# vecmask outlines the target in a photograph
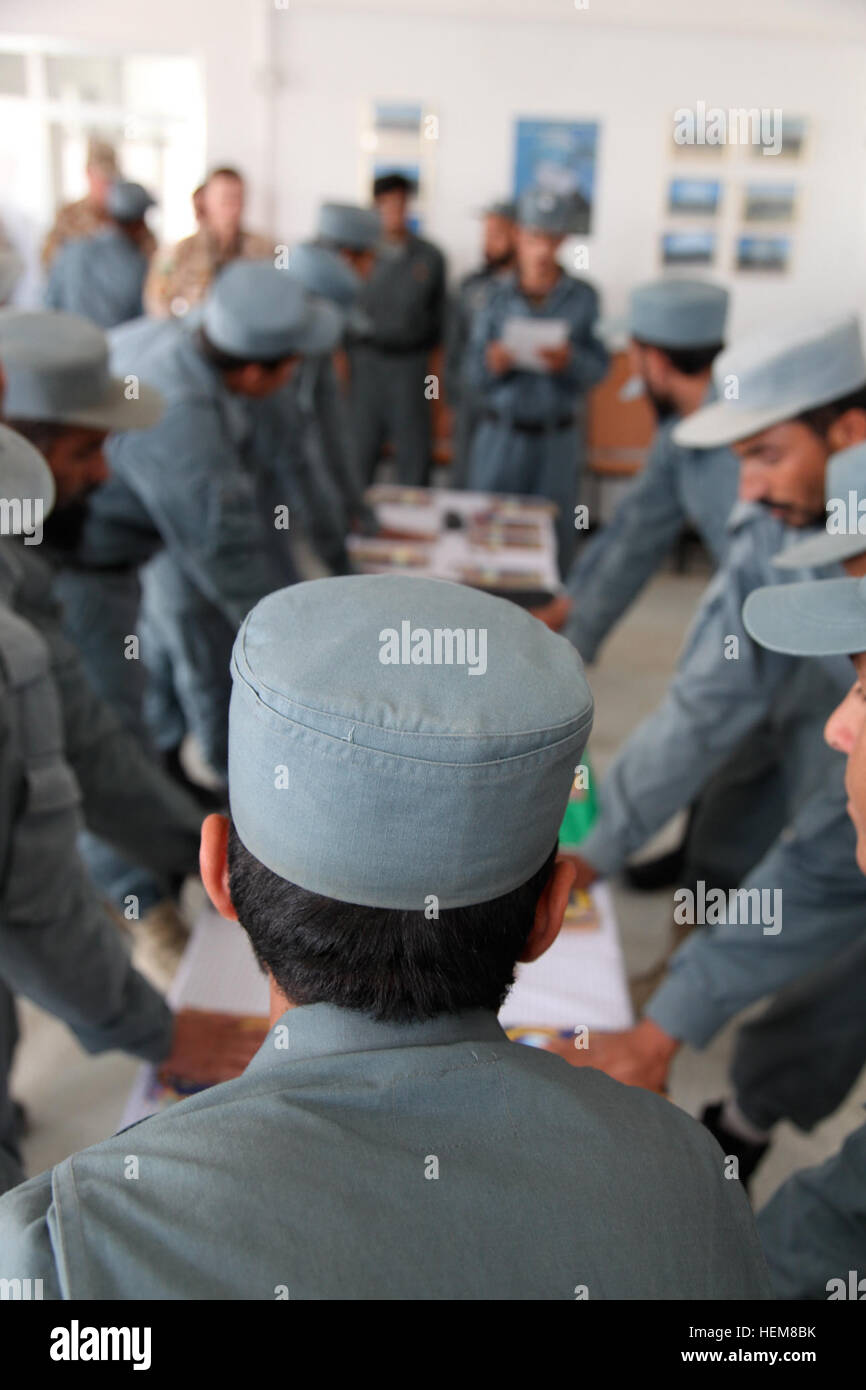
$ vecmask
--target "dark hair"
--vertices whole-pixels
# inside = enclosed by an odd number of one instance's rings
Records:
[[[415,182],[400,172],[396,171],[377,176],[373,183],[373,196],[374,200],[382,195],[394,192],[400,192],[408,197],[416,192],[417,186]]]
[[[842,415],[852,409],[866,412],[866,384],[853,392],[828,403],[809,409],[795,417],[796,421],[805,425],[822,439],[825,439],[833,423]]]
[[[245,848],[231,823],[228,844],[230,897],[261,965],[269,970],[281,992],[295,1005],[325,1003],[366,1013],[381,1021],[413,1021],[475,1009],[498,1011],[514,978],[514,967],[532,928],[537,902],[552,872],[556,846],[540,869],[522,886],[494,900],[467,907],[441,909],[438,918],[428,920],[422,910],[381,909],[333,900],[295,885],[266,868]]]
[[[707,370],[723,348],[724,344],[720,342],[714,344],[689,348],[676,348],[662,345],[638,338],[633,339],[641,347],[651,347],[666,356],[676,371],[687,376],[697,375]]]
[[[238,170],[233,167],[227,166],[223,166],[212,169],[208,174],[203,187],[214,179],[219,177],[230,178],[240,182],[244,182],[243,176]]]
[[[25,437],[32,445],[44,455],[48,453],[56,442],[76,426],[62,422],[21,419],[9,417],[4,419],[4,423],[11,429]]]
[[[210,340],[204,329],[200,328],[198,332],[198,341],[201,352],[210,363],[221,371],[229,371],[241,369],[249,365],[255,365],[273,371],[293,354],[286,352],[275,358],[247,358],[234,355],[222,350]]]

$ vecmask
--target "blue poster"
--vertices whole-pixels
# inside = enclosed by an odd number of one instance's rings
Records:
[[[591,226],[598,134],[597,122],[576,122],[519,118],[515,124],[514,196],[519,197],[527,188],[538,187],[560,196],[574,198],[578,211],[576,230],[578,234],[590,232]]]

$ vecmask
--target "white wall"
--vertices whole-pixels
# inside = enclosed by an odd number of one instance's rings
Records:
[[[476,254],[477,232],[471,209],[510,189],[515,116],[598,118],[601,123],[594,226],[589,245],[590,276],[603,290],[606,314],[621,313],[629,284],[658,272],[658,233],[666,222],[663,201],[669,175],[696,168],[673,158],[670,148],[674,111],[680,106],[771,107],[810,117],[813,133],[804,163],[738,157],[726,150],[718,168],[722,179],[745,172],[785,179],[788,170],[804,186],[793,271],[785,277],[720,274],[735,290],[733,332],[741,332],[773,314],[865,308],[866,190],[866,47],[859,43],[693,35],[584,26],[582,14],[567,23],[530,23],[368,13],[324,12],[291,11],[279,31],[288,82],[278,98],[281,223],[295,236],[306,233],[321,195],[359,196],[358,128],[362,103],[369,98],[419,98],[440,116],[436,185],[429,231],[449,252],[455,270],[466,268]],[[732,235],[726,236],[721,261],[730,263]]]
[[[793,272],[780,278],[721,275],[735,288],[735,333],[782,312],[837,312],[866,303],[864,261],[866,238],[866,9],[861,0],[770,0],[758,7],[748,0],[655,0],[592,0],[581,12],[565,0],[518,0],[487,0],[460,0],[461,18],[449,0],[315,0],[187,0],[150,0],[146,6],[117,5],[114,0],[3,0],[2,32],[62,37],[96,47],[196,54],[205,64],[209,160],[244,166],[251,180],[252,218],[290,240],[309,234],[316,205],[324,196],[354,198],[361,194],[358,140],[362,103],[375,98],[417,98],[440,114],[434,211],[428,229],[448,250],[454,271],[465,269],[475,257],[477,229],[470,212],[486,199],[510,188],[514,116],[591,117],[601,121],[594,232],[590,240],[590,275],[603,291],[606,314],[621,312],[629,283],[657,272],[657,243],[667,179],[677,169],[668,149],[673,111],[701,100],[720,107],[774,107],[810,117],[813,128],[808,160],[791,170],[805,188]]]

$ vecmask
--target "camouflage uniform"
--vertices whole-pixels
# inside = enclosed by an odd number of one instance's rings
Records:
[[[88,237],[101,230],[111,221],[107,213],[88,196],[63,206],[57,212],[54,224],[43,246],[42,258],[45,269],[49,267],[61,245],[69,240]],[[156,241],[151,233],[147,232],[138,247],[148,259],[156,249]]]
[[[241,230],[235,245],[227,250],[218,247],[206,229],[201,228],[194,234],[159,252],[153,263],[145,287],[144,298],[146,313],[163,318],[177,311],[172,309],[174,301],[185,301],[186,308],[200,301],[217,272],[234,259],[274,259],[275,245],[269,238]]]

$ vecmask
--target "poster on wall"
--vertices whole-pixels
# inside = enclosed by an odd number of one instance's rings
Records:
[[[518,118],[515,124],[514,195],[516,199],[530,187],[537,187],[559,196],[573,200],[576,214],[574,231],[579,235],[591,232],[599,125],[595,122]]]

